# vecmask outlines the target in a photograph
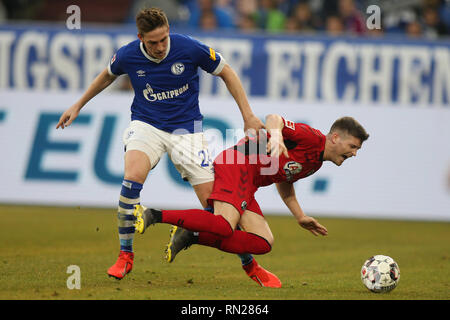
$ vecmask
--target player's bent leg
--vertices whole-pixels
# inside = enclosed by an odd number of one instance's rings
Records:
[[[145,152],[137,150],[130,150],[125,153],[125,162],[124,175],[124,179],[129,180],[135,181],[142,184],[144,183],[148,175],[148,174],[152,167],[149,157]]]
[[[209,152],[205,147],[206,143],[203,134],[194,134],[185,136],[186,139],[193,139],[187,144],[190,148],[183,150],[183,143],[179,143],[178,136],[174,145],[174,149],[169,152],[172,161],[180,174],[190,182],[199,200],[205,209],[208,205],[207,200],[213,191],[214,181],[214,176],[210,161],[205,161],[209,156]],[[242,265],[248,264],[253,260],[253,256],[251,254],[245,253],[243,254],[238,254]],[[174,252],[171,248],[170,241],[166,248],[166,258],[169,262],[174,261],[170,252]],[[190,164],[185,161],[185,156],[186,154],[191,156],[189,158],[193,160]],[[171,233],[171,239],[178,234],[176,233]],[[180,158],[179,154],[183,154],[183,158]],[[197,164],[202,162],[202,167]],[[210,211],[214,214],[214,209]],[[184,152],[179,152],[181,150]]]
[[[224,238],[208,232],[198,232],[198,239],[196,243],[203,245],[217,248],[222,251],[230,253],[243,254],[243,253],[260,254],[264,254],[270,252],[271,246],[267,240],[262,237],[258,235],[239,230],[235,230],[233,234],[230,237]]]
[[[194,238],[194,232],[177,226],[172,226],[170,233],[169,241],[165,249],[165,255],[164,259],[169,263],[173,262],[176,256],[181,250],[189,248],[193,244]],[[192,186],[203,208],[206,208],[206,211],[210,212],[211,207],[208,207],[207,200],[210,195],[212,191],[214,182],[213,181],[209,181],[204,183],[200,183]]]
[[[240,223],[246,231],[258,234],[265,238],[269,242],[272,247],[274,240],[272,233],[268,224],[264,217],[254,212],[246,210],[242,216]],[[260,285],[264,287],[280,288],[282,286],[281,282],[278,277],[274,274],[266,270],[257,263],[254,258],[249,264],[243,266],[244,270],[249,277]]]
[[[170,239],[165,251],[165,258],[168,263],[173,262],[176,256],[181,250],[189,248],[193,244],[197,244],[216,248],[225,252],[239,254],[246,254],[250,253],[255,254],[263,254],[268,253],[271,249],[271,247],[267,240],[257,235],[248,233],[237,229],[230,237],[222,237],[210,232],[194,232],[174,225],[171,230]],[[250,265],[253,261],[257,262],[253,258],[249,263]]]
[[[220,245],[219,249],[228,252],[239,253],[240,255],[251,254],[264,254],[270,251],[274,240],[273,235],[266,221],[263,216],[251,211],[247,210],[240,217],[239,224],[245,232],[237,230],[234,233],[232,238],[227,238],[220,242],[215,242],[209,235],[200,233],[199,236],[199,243],[203,242],[218,245]],[[277,288],[281,287],[281,282],[275,275],[261,267],[254,258],[242,266],[248,276],[253,280],[262,286]],[[231,210],[223,210],[233,205],[224,202],[216,201],[214,203],[215,210],[221,210],[225,212],[231,212]]]
[[[267,240],[270,245],[272,246],[274,242],[274,237],[266,220],[263,216],[257,213],[253,212],[247,209],[242,215],[239,223],[246,232],[255,234],[260,236]]]
[[[142,189],[142,184],[145,180],[150,168],[150,162],[148,156],[143,152],[135,150],[130,150],[125,155],[125,174],[119,199],[118,214],[118,229],[120,245],[120,251],[119,256],[115,264],[108,269],[108,275],[120,280],[132,270],[134,258],[133,248],[133,244],[135,229],[135,218],[133,214],[134,206],[140,204],[140,192]]]
[[[240,215],[237,209],[232,205],[226,202],[215,200],[214,205],[215,215],[208,214],[206,211],[198,210],[163,210],[160,214],[162,218],[158,218],[158,213],[152,212],[152,216],[156,216],[156,218],[151,218],[151,221],[160,221],[173,224],[179,227],[182,227],[191,231],[198,231],[197,240],[191,241],[192,243],[196,243],[207,246],[214,247],[226,252],[239,254],[246,253],[263,254],[271,251],[271,243],[262,235],[250,233],[238,230],[232,231],[239,222]]]
[[[141,233],[145,232],[146,228],[155,223],[166,223],[173,224],[175,227],[171,229],[171,234],[169,243],[166,247],[166,261],[172,262],[178,252],[194,243],[192,240],[193,231],[205,231],[212,234],[217,238],[226,238],[232,235],[240,217],[239,212],[232,206],[224,203],[217,206],[222,214],[215,215],[208,211],[195,209],[187,210],[158,210],[146,208],[140,205],[135,207],[134,214],[136,217],[136,228],[137,232]]]
[[[134,258],[133,247],[133,242],[135,230],[134,226],[135,220],[133,213],[134,206],[140,204],[140,192],[142,188],[142,184],[129,180],[124,179],[122,183],[122,187],[119,201],[118,212],[118,230],[120,245],[120,251],[119,256],[115,264],[107,270],[108,275],[120,280],[128,273],[132,271]]]
[[[233,234],[233,230],[237,226],[221,215],[211,215],[208,211],[196,209],[182,210],[161,210],[153,209],[140,205],[136,205],[133,213],[136,218],[135,227],[138,233],[143,233],[151,225],[157,223],[165,223],[175,225],[193,231],[205,231],[213,233],[221,237],[228,237]]]
[[[243,253],[241,254],[237,254],[237,255],[241,261],[241,265],[243,266],[248,264],[251,263],[254,258],[253,257],[250,253]],[[208,206],[205,210],[211,212],[213,215],[215,209],[210,206]],[[239,225],[239,223],[236,227],[236,230],[242,230],[242,226]]]

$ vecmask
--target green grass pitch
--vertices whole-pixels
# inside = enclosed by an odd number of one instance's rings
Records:
[[[181,252],[171,265],[163,261],[164,247],[168,239],[170,226],[161,224],[152,227],[143,235],[136,235],[134,245],[136,258],[133,271],[124,279],[120,281],[108,277],[106,271],[115,261],[119,250],[115,209],[68,208],[0,205],[0,232],[1,236],[0,255],[0,300],[31,299],[36,300],[125,299],[180,300],[428,300],[450,300],[450,222],[435,222],[372,220],[317,217],[320,223],[328,227],[329,235],[325,237],[316,237],[297,225],[291,216],[266,216],[275,237],[275,243],[270,253],[256,258],[260,264],[278,275],[284,285],[281,289],[261,288],[246,276],[236,255],[224,253],[214,249],[194,245],[188,250]],[[370,256],[377,254],[389,255],[398,262],[401,272],[401,277],[398,287],[388,294],[377,294],[369,292],[362,284],[359,273],[363,262]],[[69,265],[78,265],[81,272],[81,289],[68,289],[67,280],[70,275],[67,271]]]

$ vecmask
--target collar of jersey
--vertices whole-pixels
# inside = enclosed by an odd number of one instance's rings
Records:
[[[170,36],[168,39],[168,45],[165,56],[161,59],[158,59],[154,58],[147,54],[147,53],[144,48],[142,41],[140,43],[140,49],[144,56],[151,61],[157,63],[159,63],[166,58],[169,53],[170,49]]]

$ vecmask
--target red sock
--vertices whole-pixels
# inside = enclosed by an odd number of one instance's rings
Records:
[[[246,231],[235,230],[233,234],[230,237],[224,238],[208,232],[199,232],[198,241],[197,243],[203,245],[217,248],[223,251],[231,253],[241,254],[245,253],[256,254],[263,254],[267,253],[271,250],[271,246],[266,239],[255,234],[244,232]]]
[[[189,210],[162,210],[162,222],[179,226],[192,231],[204,231],[212,233],[222,237],[228,237],[233,234],[233,230],[229,223],[221,216],[212,214],[208,211],[196,209]]]

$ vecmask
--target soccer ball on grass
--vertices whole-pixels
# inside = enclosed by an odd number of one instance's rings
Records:
[[[361,279],[364,285],[371,291],[377,293],[384,293],[389,292],[396,288],[398,284],[400,277],[400,270],[398,265],[391,257],[383,255],[376,255],[366,260],[361,269]]]

